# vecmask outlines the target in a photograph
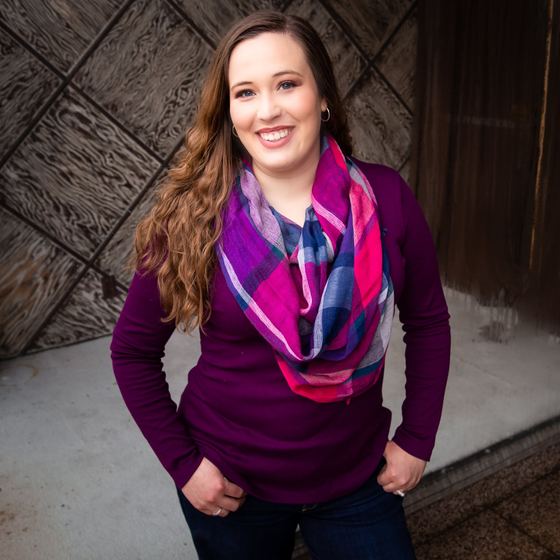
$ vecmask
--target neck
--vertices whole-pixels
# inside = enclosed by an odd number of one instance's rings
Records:
[[[253,167],[253,171],[269,204],[281,214],[303,227],[305,219],[305,210],[311,205],[311,194],[319,159],[319,154],[307,162],[296,171],[273,175],[262,169],[256,163]]]

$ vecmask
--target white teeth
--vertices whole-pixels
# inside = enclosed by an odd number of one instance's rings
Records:
[[[286,130],[279,131],[272,133],[260,133],[260,136],[264,139],[268,141],[277,141],[282,138],[286,137],[289,133],[290,132],[287,128]]]

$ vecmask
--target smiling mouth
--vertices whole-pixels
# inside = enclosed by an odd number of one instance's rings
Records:
[[[264,140],[272,142],[278,141],[283,138],[289,135],[293,128],[285,128],[287,129],[279,130],[274,132],[268,133],[258,133]]]

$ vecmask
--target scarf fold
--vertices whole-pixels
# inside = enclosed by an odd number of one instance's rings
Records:
[[[271,209],[248,163],[244,163],[236,178],[229,203],[224,212],[223,232],[217,247],[218,258],[229,288],[249,320],[272,346],[280,368],[290,387],[295,393],[318,402],[340,401],[363,393],[377,381],[382,370],[389,341],[394,310],[394,298],[388,260],[382,239],[377,201],[369,182],[356,165],[344,156],[333,137],[323,136],[321,143],[321,155],[312,189],[312,205],[306,210],[305,221],[296,246],[293,228],[299,226],[281,223],[278,213]]]

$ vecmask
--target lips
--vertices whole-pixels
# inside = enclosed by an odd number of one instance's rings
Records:
[[[277,149],[282,147],[291,141],[295,127],[278,126],[273,128],[262,128],[255,133],[261,145],[268,149]]]

